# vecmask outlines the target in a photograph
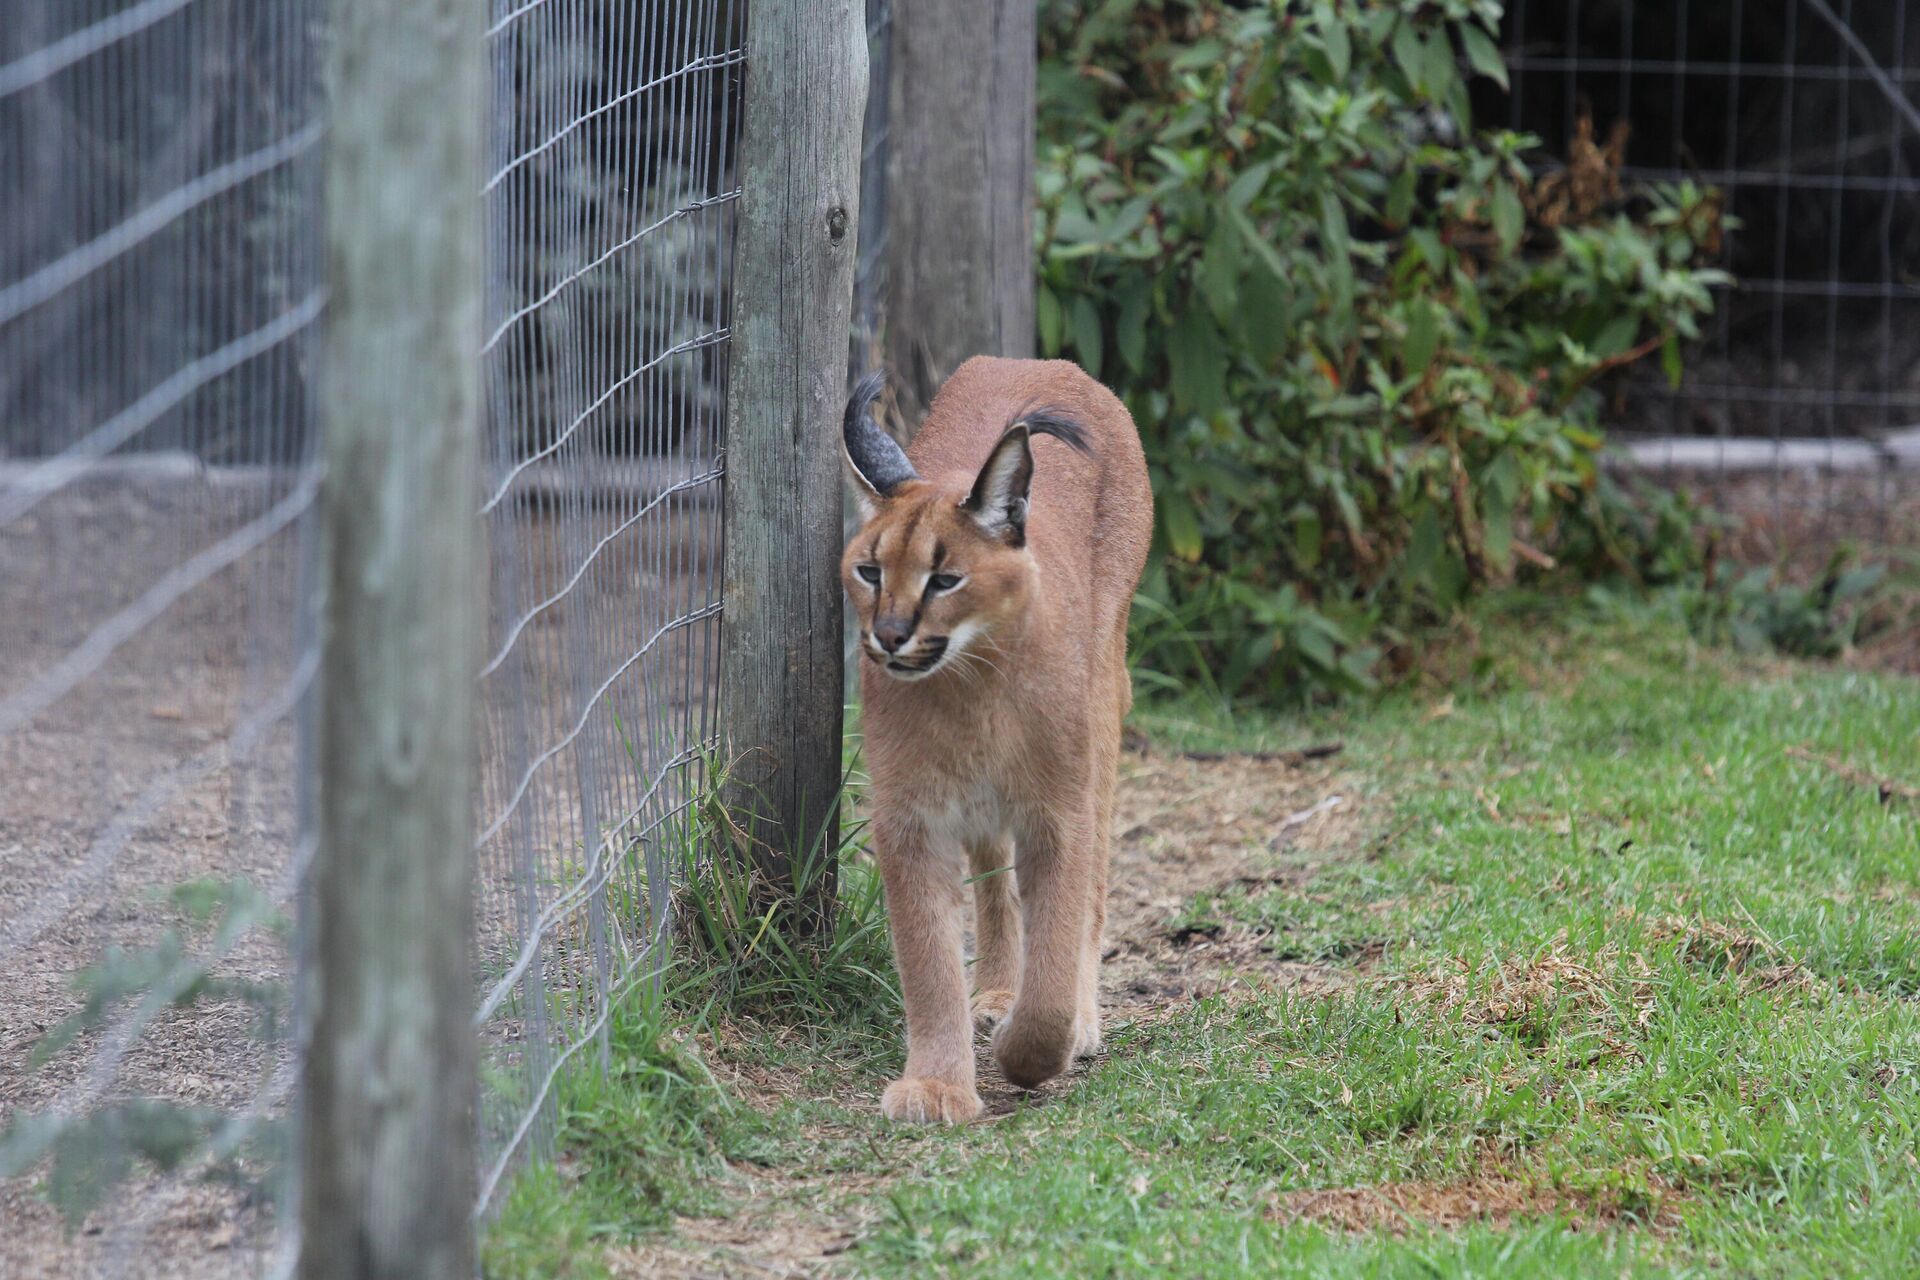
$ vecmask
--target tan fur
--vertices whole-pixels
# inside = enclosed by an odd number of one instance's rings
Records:
[[[895,1121],[962,1123],[979,1113],[961,911],[965,878],[974,877],[973,1014],[996,1025],[992,1050],[1007,1079],[1035,1087],[1100,1046],[1098,979],[1121,721],[1132,702],[1125,652],[1129,606],[1147,555],[1153,516],[1148,474],[1134,422],[1118,399],[1069,362],[976,358],[963,365],[940,391],[908,453],[919,476],[876,504],[842,559],[843,582],[860,623],[864,728],[876,857],[883,877],[906,1008],[907,1058],[904,1073],[884,1093],[882,1108]],[[1059,412],[1084,427],[1088,452],[1036,434],[1024,547],[987,534],[961,504],[1009,425],[1040,406]],[[876,619],[912,617],[936,546],[965,585],[924,599],[914,631],[893,659],[913,663],[937,636],[957,637],[932,674],[915,679],[890,674],[874,634]],[[879,565],[883,579],[877,588],[858,577],[858,566]]]

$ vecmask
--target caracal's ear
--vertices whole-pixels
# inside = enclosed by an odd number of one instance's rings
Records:
[[[1090,452],[1085,431],[1079,423],[1057,411],[1043,410],[1025,413],[1005,430],[977,476],[971,492],[963,507],[986,533],[1016,547],[1024,545],[1030,490],[1034,466],[1029,437],[1034,434],[1052,435],[1082,452]]]
[[[848,473],[864,520],[871,520],[882,501],[890,496],[902,485],[918,478],[913,466],[897,442],[873,421],[868,410],[884,386],[885,372],[875,371],[865,376],[855,388],[846,407],[843,425],[843,447]]]

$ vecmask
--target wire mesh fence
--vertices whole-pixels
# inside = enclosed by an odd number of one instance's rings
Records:
[[[492,556],[493,629],[483,667],[485,785],[479,821],[482,1048],[502,1086],[485,1097],[481,1203],[487,1206],[514,1154],[543,1140],[542,1104],[562,1063],[591,1044],[605,1054],[607,1017],[617,995],[659,970],[672,873],[689,850],[688,810],[714,737],[712,688],[720,606],[717,564],[734,180],[732,169],[742,62],[740,7],[730,0],[612,6],[593,0],[499,1],[489,38],[495,117],[486,204],[492,265],[485,352],[491,468],[482,505]]]
[[[0,1115],[14,1156],[51,1149],[55,1200],[75,1214],[107,1200],[114,1210],[69,1242],[56,1209],[16,1180],[0,1189],[0,1273],[27,1276],[154,1271],[154,1258],[192,1256],[196,1275],[255,1273],[272,1239],[259,1207],[285,1163],[286,1103],[296,1075],[284,1032],[292,975],[284,910],[307,849],[300,731],[317,664],[309,531],[319,477],[308,387],[322,306],[316,217],[321,135],[318,2],[260,6],[152,1],[130,5],[68,3],[20,7],[0,28],[0,541],[0,777]],[[122,1168],[137,1153],[185,1159],[166,1177],[148,1163]],[[219,1165],[238,1181],[222,1186],[196,1177]]]
[[[1780,4],[1687,0],[1660,6],[1590,0],[1562,3],[1513,0],[1505,23],[1512,92],[1497,109],[1557,150],[1602,156],[1630,181],[1701,183],[1724,192],[1723,257],[1737,283],[1723,291],[1711,332],[1688,356],[1686,378],[1673,387],[1654,369],[1625,381],[1609,411],[1635,462],[1701,490],[1743,520],[1744,553],[1760,559],[1828,554],[1840,539],[1893,548],[1920,546],[1920,141],[1920,25],[1906,0],[1794,0]]]
[[[320,228],[327,0],[151,0],[33,6],[0,26],[0,653],[0,1121],[7,1164],[37,1173],[0,1184],[0,1274],[254,1274],[292,1259],[284,1197],[293,1087],[294,893],[312,846],[310,721],[320,654],[314,501],[323,477],[314,401],[325,303]],[[489,547],[490,625],[483,662],[475,975],[482,1078],[480,1215],[491,1208],[515,1159],[545,1143],[557,1071],[604,1040],[612,1003],[659,971],[673,875],[689,854],[688,810],[713,740],[721,470],[743,7],[730,0],[615,6],[596,0],[494,0],[483,33],[491,76],[486,216],[486,476],[476,507]],[[111,1195],[115,1212],[70,1240],[59,1215]]]

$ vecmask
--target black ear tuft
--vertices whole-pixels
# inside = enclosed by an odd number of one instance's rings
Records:
[[[1032,434],[1054,436],[1081,453],[1092,453],[1085,426],[1062,411],[1051,408],[1041,408],[1023,413],[1018,421],[1023,422]]]
[[[843,441],[847,459],[856,482],[877,498],[886,499],[901,485],[918,478],[913,466],[897,442],[876,424],[867,411],[884,386],[885,372],[876,370],[863,377],[854,390],[846,407],[843,425]]]

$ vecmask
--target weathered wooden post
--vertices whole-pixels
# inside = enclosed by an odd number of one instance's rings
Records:
[[[894,7],[889,58],[889,143],[885,325],[886,362],[909,418],[915,423],[942,380],[973,354],[1030,356],[1034,341],[1033,187],[1037,34],[1033,0],[915,0]]]
[[[333,7],[330,128],[325,198],[329,317],[320,389],[327,470],[321,514],[327,561],[316,858],[303,905],[308,953],[299,1274],[306,1280],[472,1280],[475,1061],[470,953],[475,679],[483,578],[477,491],[481,269],[482,7],[474,0],[339,0]]]
[[[860,134],[867,83],[864,13],[860,0],[755,0],[748,8],[744,102],[737,168],[741,190],[735,248],[725,466],[721,724],[731,783],[727,801],[742,828],[752,833],[760,869],[774,885],[792,886],[798,860],[819,854],[807,885],[823,920],[835,893],[830,856],[837,846],[843,687],[839,564],[843,483],[839,439],[857,238]]]

